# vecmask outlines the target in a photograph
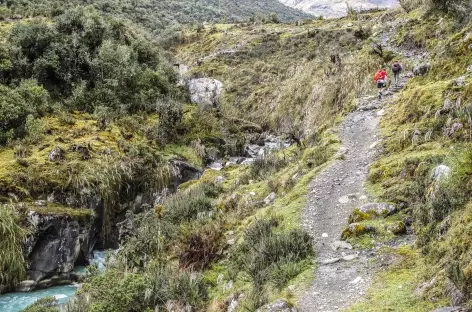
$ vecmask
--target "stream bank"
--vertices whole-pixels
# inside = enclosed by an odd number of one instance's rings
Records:
[[[0,311],[5,312],[19,312],[35,302],[39,299],[47,297],[54,297],[61,303],[67,303],[75,294],[80,285],[76,283],[66,285],[50,287],[29,292],[14,292],[0,295]],[[94,256],[91,260],[91,265],[96,264],[101,272],[105,269],[106,252],[102,251],[93,251]],[[79,266],[74,269],[74,274],[81,275],[85,274],[86,270],[86,266]]]

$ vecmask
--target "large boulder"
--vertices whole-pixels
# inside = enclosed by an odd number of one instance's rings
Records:
[[[223,91],[223,84],[219,81],[215,79],[207,78],[196,78],[188,80],[188,85],[190,93],[192,103],[198,104],[202,109],[220,109],[220,101],[221,95]]]
[[[95,242],[93,240],[93,221],[79,220],[70,216],[48,215],[42,215],[32,210],[29,214],[29,219],[33,229],[32,234],[28,238],[25,246],[28,264],[28,279],[34,282],[35,287],[41,280],[52,278],[56,280],[70,280],[75,265],[89,264],[89,256],[91,253]]]

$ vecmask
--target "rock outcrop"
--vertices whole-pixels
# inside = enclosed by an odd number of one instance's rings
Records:
[[[32,233],[27,240],[26,245],[26,251],[28,263],[28,280],[20,284],[20,290],[24,290],[28,291],[38,287],[45,287],[62,283],[69,283],[74,277],[73,270],[75,265],[83,265],[89,263],[89,256],[95,243],[95,238],[92,220],[81,220],[68,216],[63,216],[41,215],[32,211],[29,215],[29,219],[33,229]]]
[[[190,93],[192,103],[198,104],[203,110],[210,109],[220,109],[220,101],[221,95],[223,91],[223,84],[219,81],[215,79],[207,78],[196,78],[188,80],[188,86]]]

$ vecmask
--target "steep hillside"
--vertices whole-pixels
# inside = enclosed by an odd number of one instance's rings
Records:
[[[282,23],[281,19],[297,19],[306,15],[269,2],[155,1],[95,1],[86,7],[72,1],[10,1],[0,7],[4,18],[0,23],[0,252],[0,292],[34,289],[75,282],[83,285],[68,305],[68,312],[109,311],[272,311],[273,307],[325,310],[375,311],[424,311],[449,306],[472,310],[471,184],[472,176],[471,134],[472,30],[468,15],[469,1],[401,1],[403,9],[359,13],[353,10],[346,18]],[[380,66],[389,67],[393,59],[402,62],[405,69],[399,85],[389,85],[381,100],[371,77]],[[89,264],[94,250],[111,248],[104,272]],[[44,298],[25,311],[61,311],[57,298]],[[89,265],[84,275],[74,271],[80,265]],[[208,24],[203,21],[234,22]]]
[[[370,48],[364,44],[371,33],[371,25],[367,22],[344,20],[315,21],[293,26],[281,24],[263,25],[247,25],[243,24],[209,27],[203,32],[190,32],[184,38],[186,43],[178,50],[178,57],[191,68],[190,77],[214,77],[224,82],[225,90],[222,100],[223,112],[229,116],[247,119],[261,125],[265,129],[269,129],[286,134],[296,139],[307,139],[310,135],[334,125],[332,116],[354,105],[355,99],[362,91],[372,86],[365,76],[376,67],[378,60],[370,55]],[[375,15],[364,18],[375,20]]]
[[[85,3],[110,16],[129,19],[151,32],[167,37],[182,25],[207,22],[246,20],[252,18],[275,18],[286,21],[310,18],[309,14],[285,6],[276,0],[251,1],[243,0],[200,0],[194,1],[172,0],[127,0],[123,1],[111,0],[93,0]],[[0,17],[16,17],[21,16],[25,17],[43,15],[55,16],[69,8],[79,5],[84,5],[84,1],[77,0],[69,1],[45,0],[26,0],[22,1],[7,1],[0,10]]]
[[[347,0],[349,1],[341,0],[332,1],[328,0],[278,0],[288,6],[298,9],[316,16],[331,17],[340,17],[346,15],[349,7],[355,10],[366,10],[375,9],[394,8],[399,6],[399,0]]]

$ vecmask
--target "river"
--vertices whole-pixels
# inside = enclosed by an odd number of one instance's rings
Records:
[[[66,303],[74,295],[80,284],[71,284],[73,285],[56,286],[30,292],[16,292],[0,295],[0,312],[18,312],[30,305],[40,298],[49,297],[54,297],[61,303]],[[90,262],[93,264],[97,264],[100,271],[104,271],[105,267],[106,252],[102,251],[94,251],[94,259]],[[74,271],[78,273],[85,273],[85,267],[76,267]]]

